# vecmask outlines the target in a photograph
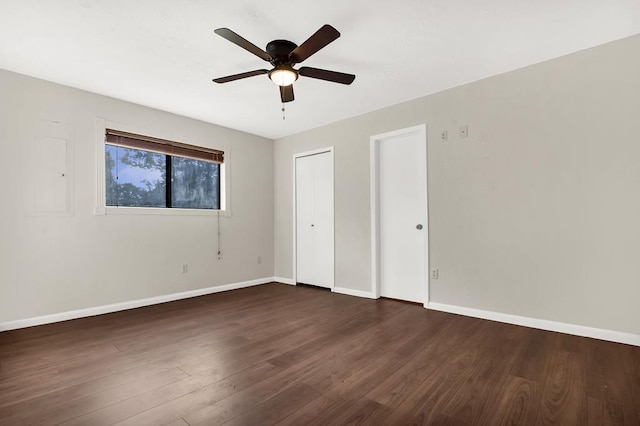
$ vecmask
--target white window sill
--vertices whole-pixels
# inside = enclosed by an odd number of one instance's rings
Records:
[[[215,216],[230,217],[232,213],[228,210],[191,209],[177,208],[163,208],[141,207],[99,207],[95,209],[95,215],[157,215],[180,216]]]

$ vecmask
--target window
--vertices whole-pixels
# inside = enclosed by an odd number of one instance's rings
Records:
[[[105,206],[130,207],[147,207],[221,210],[221,168],[225,154],[221,151],[123,132],[106,128],[105,153]]]

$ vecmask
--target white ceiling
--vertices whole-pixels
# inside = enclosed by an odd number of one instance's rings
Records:
[[[0,68],[179,114],[274,139],[412,99],[635,34],[640,33],[640,0],[327,0],[321,1],[245,0],[0,0]],[[347,86],[302,77],[294,84],[296,101],[286,104],[286,121],[282,117],[278,88],[264,75],[219,85],[212,82],[212,78],[266,67],[267,63],[213,33],[214,28],[228,27],[263,49],[272,39],[287,39],[300,44],[324,24],[332,24],[343,36],[310,58],[303,65],[357,74],[354,84]]]

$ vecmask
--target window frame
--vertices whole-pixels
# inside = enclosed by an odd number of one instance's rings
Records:
[[[121,131],[161,139],[172,140],[172,137],[147,129],[121,123],[112,122],[103,118],[96,118],[96,174],[97,182],[94,214],[99,215],[161,215],[184,216],[231,216],[230,199],[230,180],[231,150],[229,145],[209,147],[224,152],[224,161],[220,166],[220,209],[193,209],[187,208],[110,206],[106,206],[105,150],[107,129],[117,129]],[[203,144],[194,143],[198,146],[203,146]]]

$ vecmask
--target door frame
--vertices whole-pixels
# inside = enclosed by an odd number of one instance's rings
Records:
[[[292,157],[292,182],[293,194],[292,198],[293,224],[293,246],[292,261],[293,259],[292,271],[293,285],[297,285],[297,208],[297,191],[296,184],[297,180],[296,171],[296,160],[299,158],[311,156],[325,153],[329,153],[331,161],[333,178],[333,212],[334,216],[333,225],[333,231],[334,237],[332,250],[334,258],[334,268],[332,276],[332,280],[330,289],[333,293],[335,289],[335,173],[334,150],[334,146],[326,147],[299,153],[294,153]]]
[[[426,252],[426,258],[424,263],[423,280],[424,307],[428,307],[429,299],[429,259],[430,255],[429,244],[429,216],[427,170],[428,164],[427,157],[427,126],[424,124],[370,136],[370,193],[371,201],[370,205],[371,211],[371,275],[372,283],[371,290],[374,298],[381,298],[380,261],[380,189],[380,166],[379,159],[380,143],[388,139],[417,133],[424,142],[422,157],[425,171],[423,185],[425,189],[425,208],[426,216],[425,220],[424,245]]]

